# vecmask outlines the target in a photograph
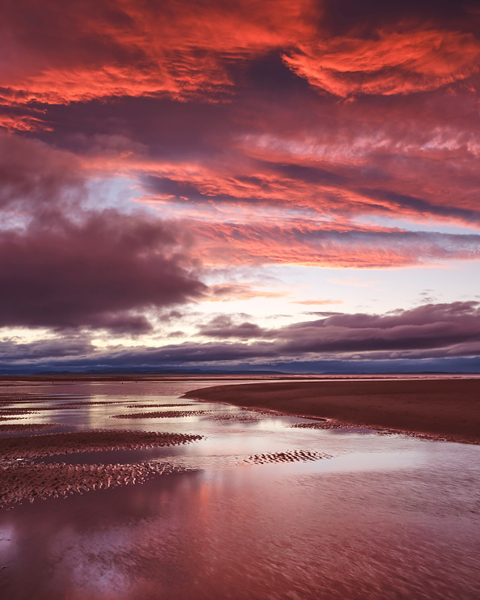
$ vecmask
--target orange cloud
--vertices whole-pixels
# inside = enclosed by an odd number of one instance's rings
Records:
[[[308,80],[311,85],[342,97],[358,94],[374,94],[389,95],[431,90],[468,77],[479,70],[480,42],[473,34],[429,29],[399,32],[395,31],[379,31],[375,39],[366,39],[342,37],[300,44],[298,48],[284,55],[283,60],[295,72]]]
[[[212,2],[189,3],[188,8],[182,3],[171,0],[158,5],[121,0],[110,5],[85,0],[81,3],[69,4],[43,3],[40,9],[35,1],[19,10],[7,10],[3,34],[8,59],[0,81],[4,103],[27,103],[33,101],[57,104],[116,96],[134,96],[166,95],[179,99],[188,99],[193,94],[207,95],[213,91],[225,91],[233,82],[229,73],[229,64],[281,47],[310,27],[305,17],[311,5],[310,0],[299,0],[295,3],[284,0],[269,0],[259,3],[254,0],[244,0],[235,6]],[[38,39],[39,24],[43,25],[42,38]],[[23,16],[27,13],[31,14],[27,21]]]
[[[276,298],[285,297],[287,294],[280,292],[275,292],[259,289],[255,284],[247,283],[229,282],[231,283],[216,284],[209,287],[209,295],[206,301],[215,302],[222,302],[243,301],[250,300],[254,298]]]
[[[298,304],[302,305],[311,306],[330,305],[335,304],[342,304],[343,302],[342,300],[338,300],[310,299],[312,300],[294,301],[289,302],[293,304]]]
[[[7,114],[1,115],[0,113],[0,127],[11,133],[18,132],[52,131],[54,130],[46,124],[42,119],[27,115],[15,115]]]
[[[442,263],[451,260],[477,260],[480,256],[480,235],[468,236],[406,231],[392,229],[387,232],[358,230],[342,231],[322,230],[309,223],[289,224],[255,224],[205,223],[197,222],[189,224],[197,237],[197,253],[207,266],[234,266],[275,264],[338,268],[387,268],[417,266]]]
[[[238,153],[235,159],[192,163],[132,165],[133,169],[146,173],[144,184],[148,194],[142,199],[147,202],[159,202],[164,206],[177,202],[186,202],[192,211],[203,210],[206,217],[214,208],[217,218],[236,221],[275,220],[280,212],[286,220],[294,219],[301,210],[304,218],[322,219],[322,228],[340,229],[351,226],[351,219],[376,216],[411,220],[419,222],[454,223],[475,228],[480,227],[480,213],[476,190],[480,187],[477,165],[480,150],[468,142],[469,133],[460,131],[444,131],[438,126],[434,138],[426,133],[423,140],[404,141],[401,132],[377,132],[383,147],[375,147],[375,140],[352,135],[344,140],[319,140],[317,160],[308,144],[299,142],[292,153],[288,138],[269,141],[266,145],[250,136],[250,147],[245,141],[235,149]],[[341,148],[350,140],[349,154]],[[284,149],[274,146],[284,144]]]
[[[26,0],[21,7],[7,1],[0,30],[0,98],[6,104],[24,104],[34,101],[52,104],[86,101],[114,96],[166,96],[184,100],[200,97],[218,100],[226,93],[234,93],[238,77],[232,72],[247,61],[273,53],[277,54],[294,73],[308,80],[311,85],[342,97],[360,93],[388,95],[435,89],[446,84],[466,78],[477,71],[480,54],[480,42],[470,33],[433,25],[429,27],[402,23],[395,28],[380,28],[369,38],[356,37],[353,32],[340,36],[330,34],[322,20],[322,5],[312,0],[244,0],[228,4],[214,1],[184,2],[170,0],[160,3],[141,3],[134,0],[93,1],[85,0],[60,5],[49,0],[40,4],[34,0]]]

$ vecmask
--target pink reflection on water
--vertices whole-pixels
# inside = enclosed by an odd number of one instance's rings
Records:
[[[480,447],[424,441],[399,436],[383,437],[353,431],[349,433],[289,428],[291,420],[266,418],[257,424],[202,420],[171,422],[168,430],[206,434],[208,439],[168,457],[177,464],[195,466],[203,471],[153,478],[143,485],[96,491],[62,500],[51,499],[0,512],[0,568],[0,596],[13,600],[54,600],[265,599],[375,600],[396,599],[474,599],[480,596],[480,508],[478,493]],[[99,385],[92,397],[122,398],[145,403],[145,397],[170,402],[184,390],[185,384],[169,385],[168,389],[144,385],[138,394],[133,384],[105,391]],[[332,455],[333,459],[304,462],[239,466],[242,458],[254,454],[283,452],[290,448]],[[91,407],[87,410],[68,411],[72,424],[81,425],[87,418],[105,426],[110,413],[104,408]]]

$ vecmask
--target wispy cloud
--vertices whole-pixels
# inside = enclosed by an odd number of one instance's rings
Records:
[[[344,302],[341,300],[315,299],[309,299],[307,300],[301,300],[291,301],[291,303],[309,306],[330,305],[341,304]]]

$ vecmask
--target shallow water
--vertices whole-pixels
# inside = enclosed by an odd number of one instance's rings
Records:
[[[194,471],[154,476],[142,485],[129,485],[18,505],[0,511],[0,597],[15,600],[263,599],[433,599],[472,600],[480,597],[480,500],[479,495],[480,447],[422,440],[401,435],[379,435],[369,430],[321,430],[290,428],[291,424],[306,420],[253,413],[222,404],[197,403],[179,398],[185,391],[214,384],[192,380],[185,382],[74,383],[15,386],[15,394],[22,394],[22,403],[7,407],[34,408],[63,406],[57,410],[39,410],[34,414],[21,414],[4,423],[57,423],[52,432],[97,429],[121,429],[200,434],[206,439],[182,446],[80,453],[36,459],[33,463],[103,464],[157,461]],[[109,417],[135,412],[156,412],[164,410],[203,410],[209,414],[177,418],[114,419]],[[318,460],[279,462],[282,456],[300,456],[298,450],[324,457]],[[66,407],[86,400],[108,404]],[[268,455],[254,464],[247,462],[254,455]],[[185,403],[184,409],[157,405]],[[252,421],[234,420],[237,416],[257,419]],[[10,390],[2,385],[3,396]]]

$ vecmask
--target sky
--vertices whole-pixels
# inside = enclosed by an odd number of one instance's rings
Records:
[[[480,3],[476,0],[260,0],[72,0],[62,3],[51,0],[1,0],[0,49],[0,373],[99,370],[273,370],[293,373],[431,371],[480,371]]]

